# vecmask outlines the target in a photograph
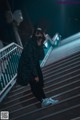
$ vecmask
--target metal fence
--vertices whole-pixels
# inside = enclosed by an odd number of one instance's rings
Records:
[[[15,83],[16,81],[17,72],[18,62],[22,51],[22,47],[21,47],[14,43],[12,43],[6,47],[4,47],[4,48],[0,50],[0,101],[4,100],[3,99],[10,90]]]

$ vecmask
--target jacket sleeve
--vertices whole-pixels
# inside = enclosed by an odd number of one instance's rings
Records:
[[[43,59],[45,55],[43,47],[43,45],[42,45],[38,47],[39,59],[39,60],[43,60]]]
[[[38,76],[38,73],[36,67],[36,63],[35,59],[36,55],[33,53],[35,52],[32,46],[30,45],[31,46],[27,46],[29,47],[28,50],[29,53],[28,54],[29,60],[31,64],[30,65],[31,70],[33,75],[34,75],[34,77]]]

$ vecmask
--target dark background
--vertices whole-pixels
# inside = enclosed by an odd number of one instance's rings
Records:
[[[9,9],[8,4],[7,6],[7,1],[10,5],[11,11],[13,12],[18,9],[21,9],[23,14],[24,20],[20,25],[18,28],[19,32],[20,35],[23,42],[25,42],[27,38],[31,35],[32,31],[34,25],[38,25],[44,29],[46,33],[47,33],[51,36],[52,36],[57,32],[59,32],[62,36],[63,39],[76,33],[80,31],[80,0],[5,0],[0,0],[0,39],[6,43],[11,43],[9,42],[15,41],[15,39],[12,28],[12,25],[7,23],[5,17],[5,11]],[[64,1],[64,3],[61,4],[62,1]],[[67,4],[66,2],[67,1]]]

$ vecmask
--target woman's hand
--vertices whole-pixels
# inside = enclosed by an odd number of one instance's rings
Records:
[[[36,82],[39,82],[39,77],[35,77]]]

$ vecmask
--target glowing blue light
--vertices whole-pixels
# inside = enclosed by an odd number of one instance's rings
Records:
[[[54,45],[57,45],[57,41],[55,41]]]
[[[59,40],[59,36],[58,35],[56,39]]]
[[[44,47],[48,47],[48,43],[46,41],[44,45],[46,46]]]

